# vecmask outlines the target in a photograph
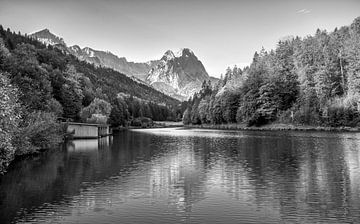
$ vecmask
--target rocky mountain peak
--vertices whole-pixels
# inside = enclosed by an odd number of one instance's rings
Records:
[[[49,29],[46,28],[44,29],[31,34],[30,37],[32,37],[43,43],[47,45],[53,45],[60,44],[66,46],[65,42],[64,42],[63,38],[59,37],[52,33],[51,33]]]
[[[166,51],[161,60],[159,64],[150,70],[149,74],[146,79],[147,82],[155,88],[163,92],[180,100],[185,100],[191,96],[201,88],[201,85],[204,80],[209,80],[210,78],[205,69],[202,63],[195,55],[192,50],[186,48],[182,48],[175,54],[170,50]]]
[[[187,57],[194,56],[196,57],[192,50],[191,50],[188,48],[183,48],[179,50],[175,55],[177,57]]]
[[[167,51],[166,51],[161,59],[161,60],[165,60],[166,61],[167,60],[171,60],[175,58],[175,53],[174,55],[173,51],[169,50]]]
[[[108,67],[134,78],[134,80],[150,85],[156,89],[161,91],[180,100],[185,100],[200,90],[203,81],[211,80],[202,63],[195,55],[191,49],[187,48],[182,48],[175,53],[171,50],[167,50],[161,58],[161,59],[142,63],[127,61],[126,57],[120,57],[108,51],[95,50],[89,47],[82,48],[77,45],[67,47],[63,39],[51,33],[47,28],[31,34],[31,37],[35,38],[47,45],[53,45],[62,50],[68,54],[72,54],[80,60],[99,66]]]

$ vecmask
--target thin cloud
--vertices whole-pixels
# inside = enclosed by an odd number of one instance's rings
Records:
[[[305,9],[300,9],[302,10],[298,10],[297,13],[300,14],[307,14],[311,12],[311,10]]]

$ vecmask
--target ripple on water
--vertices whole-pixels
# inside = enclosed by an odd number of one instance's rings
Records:
[[[45,154],[37,158],[21,161],[0,180],[0,215],[2,223],[16,222],[21,223],[360,223],[360,135],[355,133],[226,131],[198,129],[170,128],[172,129],[147,129],[121,132],[110,141],[104,141],[100,144],[96,141],[78,141],[62,151]]]

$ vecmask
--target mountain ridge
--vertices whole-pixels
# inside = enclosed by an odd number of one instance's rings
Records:
[[[172,96],[180,100],[186,100],[201,89],[202,83],[211,79],[202,63],[196,56],[193,51],[188,48],[183,48],[175,53],[170,50],[166,51],[162,57],[158,65],[150,70],[149,74],[146,79],[146,83],[147,82],[155,88]]]
[[[63,39],[64,38],[59,37],[56,35],[50,32],[51,31],[47,28],[45,28],[45,29],[31,33],[30,36],[30,37],[34,38],[43,43],[46,45],[52,45],[61,44],[66,46],[66,44]]]
[[[147,62],[132,62],[127,60],[126,57],[120,57],[109,51],[96,50],[89,47],[81,47],[77,45],[67,46],[64,40],[50,32],[48,28],[33,33],[29,36],[34,38],[47,45],[53,45],[69,54],[73,55],[80,60],[93,64],[97,67],[107,67],[124,74],[136,81],[146,85],[151,86],[157,90],[182,101],[186,100],[196,92],[200,90],[203,81],[211,80],[215,83],[218,79],[209,76],[204,66],[191,49],[187,48],[182,48],[176,52],[169,50],[166,51],[160,60],[151,60]]]
[[[93,64],[98,67],[98,66],[109,67],[130,77],[134,76],[134,77],[143,81],[146,77],[148,72],[152,66],[156,65],[158,60],[153,60],[146,62],[135,62],[129,61],[124,57],[120,57],[116,55],[109,51],[96,50],[90,47],[84,47],[82,48],[78,45],[67,46],[63,38],[59,37],[52,33],[46,28],[44,29],[30,34],[30,37],[34,38],[46,45],[51,45],[56,46],[75,56],[80,60],[88,62]]]

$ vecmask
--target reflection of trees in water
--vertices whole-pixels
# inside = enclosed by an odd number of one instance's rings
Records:
[[[76,140],[65,143],[62,150],[57,149],[14,163],[13,167],[5,176],[1,178],[0,191],[2,205],[0,211],[0,215],[2,222],[7,223],[14,217],[21,207],[22,212],[16,216],[20,217],[33,212],[45,203],[50,202],[55,204],[60,203],[65,203],[71,199],[63,197],[64,195],[69,196],[78,194],[83,181],[88,181],[94,178],[96,158],[106,152],[98,153],[99,145],[98,139],[90,139],[88,140]],[[103,138],[101,141],[100,149],[108,147],[108,138]],[[71,209],[65,206],[63,212],[68,214]]]
[[[204,183],[205,175],[203,163],[203,160],[201,160],[200,155],[195,152],[194,143],[196,140],[187,138],[180,141],[165,145],[170,148],[166,153],[154,158],[151,163],[149,177],[150,175],[150,191],[153,198],[159,198],[164,197],[165,200],[169,200],[171,204],[176,206],[179,209],[187,213],[191,212],[192,205],[204,197],[205,187]]]
[[[344,158],[344,154],[346,151],[338,138],[313,138],[308,140],[304,146],[306,147],[302,155],[302,162],[299,172],[301,175],[299,181],[301,191],[298,194],[298,201],[303,202],[300,210],[298,211],[299,215],[313,214],[317,216],[318,219],[325,219],[332,215],[336,214],[336,218],[343,219],[350,218],[346,211],[349,207],[348,203],[343,205],[343,201],[347,201],[351,196],[349,189],[350,184],[348,176],[349,176],[349,171]]]
[[[342,185],[344,190],[344,194],[348,195],[348,199],[347,197],[346,200],[343,200],[343,205],[349,205],[350,211],[344,210],[350,214],[347,215],[352,215],[357,214],[359,217],[360,205],[360,143],[358,139],[353,139],[349,140],[343,139],[342,144],[343,149],[344,147],[344,152],[343,159],[347,169],[345,170],[348,172],[343,172],[343,176],[345,176],[347,181],[347,185]]]
[[[0,201],[1,204],[0,209],[0,213],[1,221],[5,223],[9,222],[22,207],[20,214],[29,211],[30,213],[32,207],[40,206],[43,202],[60,200],[62,196],[61,194],[53,193],[49,194],[56,186],[58,183],[58,178],[64,167],[63,156],[63,152],[58,151],[43,154],[42,156],[37,156],[14,163],[12,167],[5,176],[1,177],[0,192],[1,196]]]
[[[330,214],[336,214],[337,218],[351,219],[349,208],[359,208],[359,200],[353,201],[358,206],[350,205],[349,201],[353,196],[358,197],[359,193],[350,189],[358,189],[359,181],[350,182],[351,170],[347,167],[350,160],[345,157],[349,152],[357,154],[358,150],[351,151],[345,148],[339,139],[319,138],[302,138],[289,136],[280,138],[239,138],[237,144],[228,144],[228,150],[223,152],[227,159],[223,159],[222,168],[227,175],[221,177],[229,189],[251,188],[245,191],[255,198],[256,204],[260,207],[268,206],[277,207],[283,220],[291,221],[295,217],[305,217],[309,214],[314,214],[314,220],[325,218]],[[348,144],[352,144],[353,150],[358,144],[351,140],[343,139]],[[354,168],[352,173],[359,172],[359,168]],[[230,192],[235,198],[239,196]],[[357,161],[359,157],[354,156]],[[356,165],[358,162],[351,162]],[[239,183],[239,179],[244,181]],[[234,157],[234,149],[236,152]]]
[[[168,139],[164,141],[155,136],[134,134],[126,132],[113,139],[89,140],[78,140],[67,143],[63,152],[56,152],[38,157],[38,162],[35,158],[28,161],[20,161],[14,169],[2,181],[1,187],[2,203],[8,205],[7,209],[2,208],[3,219],[11,220],[22,206],[26,210],[19,218],[31,218],[32,213],[43,205],[42,209],[54,211],[49,219],[59,215],[72,215],[75,211],[80,212],[100,206],[109,206],[114,199],[122,201],[140,196],[150,195],[154,197],[157,191],[167,189],[165,201],[171,198],[177,208],[187,211],[191,206],[204,191],[198,186],[202,183],[198,178],[201,173],[201,159],[195,157],[194,150],[191,146],[191,142],[186,142],[187,149],[173,143],[178,139]],[[14,181],[20,183],[13,188]],[[28,195],[35,198],[35,200],[28,199]],[[168,180],[168,186],[162,185]],[[110,142],[114,143],[109,147]]]
[[[189,220],[195,204],[206,198],[206,194],[216,188],[225,191],[231,198],[240,202],[255,204],[259,209],[268,208],[284,221],[299,221],[310,222],[325,218],[331,213],[335,216],[349,220],[359,207],[360,197],[360,160],[359,143],[356,139],[316,137],[296,136],[284,133],[270,136],[254,134],[222,138],[198,136],[161,136],[132,132],[125,132],[113,138],[85,141],[79,140],[69,143],[64,151],[56,151],[15,163],[9,173],[1,179],[0,192],[0,217],[8,223],[20,208],[26,208],[29,215],[22,216],[27,218],[40,206],[48,206],[48,210],[59,212],[52,214],[63,216],[87,212],[98,209],[109,209],[118,204],[139,200],[167,203],[182,213],[184,218]],[[304,217],[312,213],[313,220]]]

